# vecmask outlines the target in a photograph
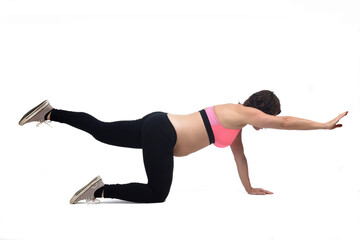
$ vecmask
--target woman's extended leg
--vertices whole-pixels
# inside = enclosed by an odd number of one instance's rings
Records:
[[[45,100],[24,115],[19,122],[19,125],[23,126],[25,124],[31,122],[37,122],[42,123],[46,120],[50,120],[68,124],[69,125],[87,132],[99,141],[116,146],[136,148],[141,148],[141,131],[143,123],[146,119],[154,113],[148,115],[141,119],[130,121],[104,122],[98,120],[89,114],[81,112],[73,112],[55,109],[50,104],[48,100]]]
[[[143,123],[148,117],[153,114],[150,114],[141,119],[130,121],[103,122],[90,115],[86,113],[80,112],[75,112],[53,109],[50,113],[50,120],[62,123],[65,123],[69,125],[89,133],[96,139],[104,143],[108,144],[122,147],[137,148],[142,148],[141,135],[142,127]]]

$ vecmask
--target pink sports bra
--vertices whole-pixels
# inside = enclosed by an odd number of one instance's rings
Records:
[[[228,146],[231,145],[240,131],[240,129],[232,129],[226,128],[222,125],[221,124],[216,116],[214,110],[214,106],[210,107],[205,110],[211,126],[211,128],[213,132],[215,140],[214,144],[216,147],[223,148]]]

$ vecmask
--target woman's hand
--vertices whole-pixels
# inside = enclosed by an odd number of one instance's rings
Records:
[[[326,123],[326,129],[332,130],[333,129],[340,127],[342,127],[342,124],[337,124],[341,118],[342,118],[348,114],[348,111],[345,112],[340,114],[337,117],[330,121]]]
[[[273,194],[273,192],[268,191],[261,188],[252,188],[246,192],[248,192],[248,194],[253,195],[260,195]]]

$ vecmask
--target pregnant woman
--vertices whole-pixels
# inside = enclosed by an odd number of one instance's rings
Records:
[[[142,149],[144,164],[148,180],[148,184],[142,183],[114,184],[110,185],[104,184],[99,176],[81,189],[71,198],[70,203],[74,204],[82,200],[97,202],[97,198],[112,198],[141,203],[150,203],[165,202],[171,187],[173,172],[173,158],[188,155],[213,144],[220,148],[230,146],[234,156],[241,181],[246,191],[250,194],[264,195],[273,193],[260,188],[252,188],[248,174],[247,160],[244,154],[241,135],[242,129],[247,125],[251,125],[257,130],[265,128],[296,130],[334,129],[343,126],[337,122],[349,112],[341,113],[331,121],[324,123],[288,116],[276,116],[281,113],[279,100],[273,92],[265,90],[252,94],[243,104],[225,104],[208,107],[200,111],[185,115],[178,115],[161,112],[153,112],[140,119],[131,121],[102,122],[87,113],[66,111],[53,108],[47,100],[32,109],[22,117],[19,123],[21,126],[27,123],[35,121],[42,123],[48,120],[67,124],[89,133],[96,139],[104,143],[116,146]]]

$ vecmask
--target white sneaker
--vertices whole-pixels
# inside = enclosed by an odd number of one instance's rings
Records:
[[[52,110],[53,108],[50,104],[48,100],[46,100],[44,101],[32,109],[23,116],[19,122],[19,125],[22,126],[27,123],[35,121],[38,121],[39,123],[40,124],[44,122],[45,122],[45,116],[48,112]]]
[[[71,199],[70,202],[70,204],[75,204],[82,200],[86,200],[86,202],[93,202],[97,203],[96,200],[97,200],[94,196],[95,191],[101,187],[105,185],[104,184],[100,176],[98,176],[95,178],[90,182],[78,191],[75,194]]]

